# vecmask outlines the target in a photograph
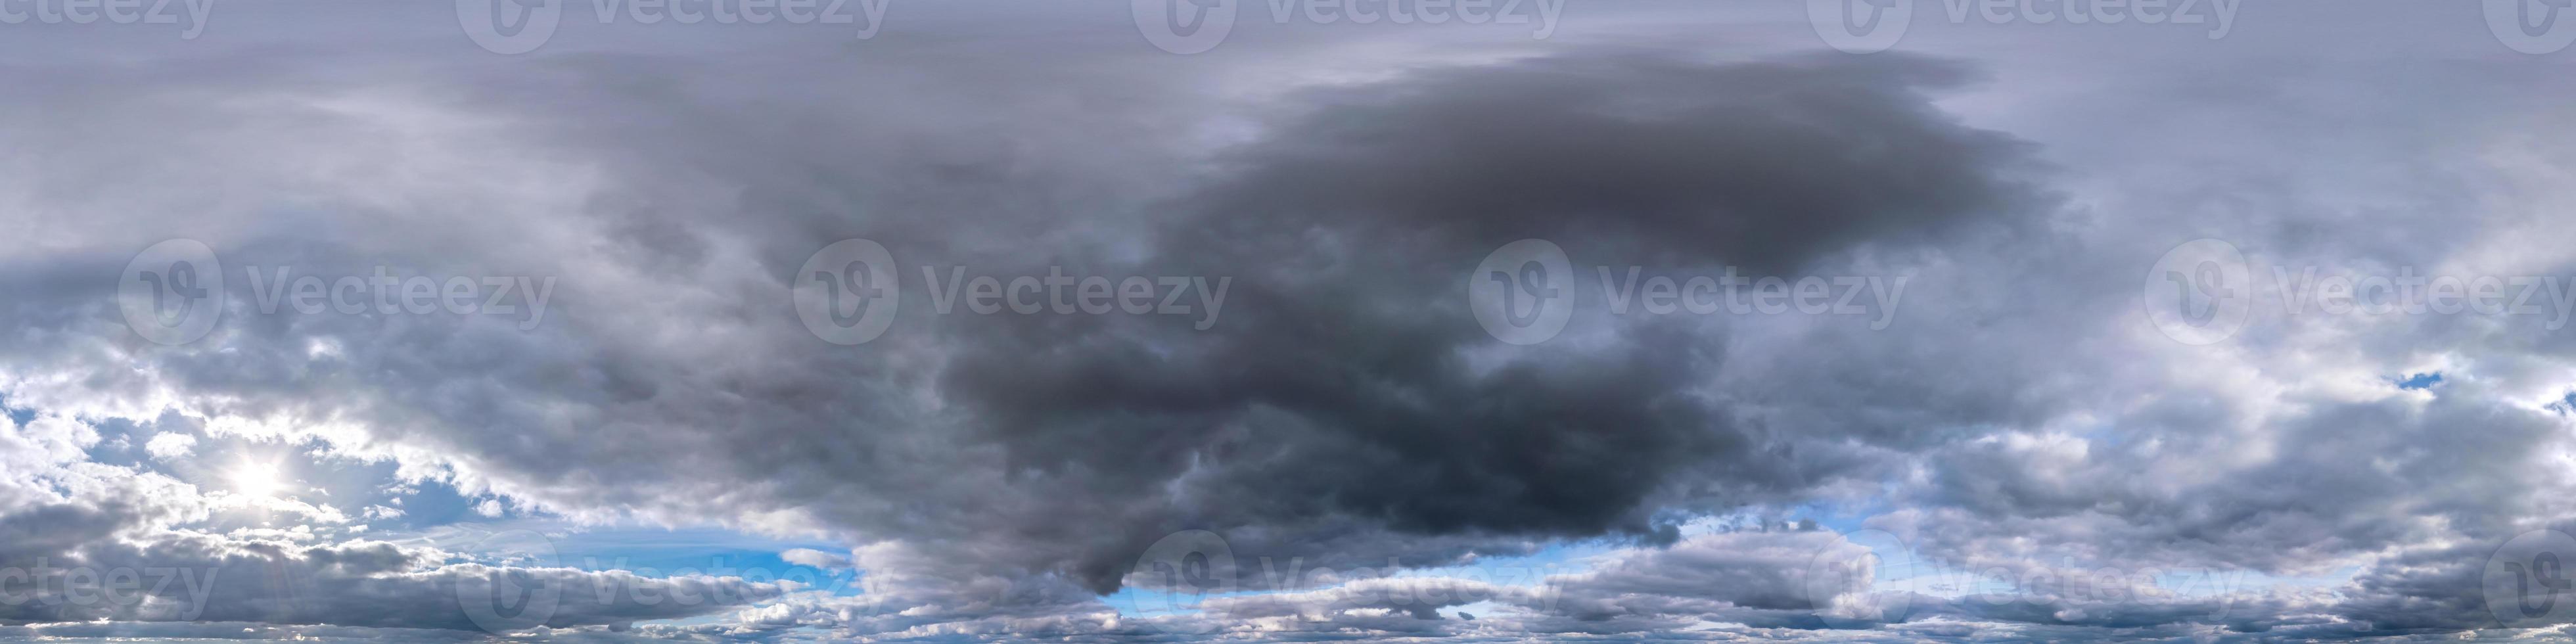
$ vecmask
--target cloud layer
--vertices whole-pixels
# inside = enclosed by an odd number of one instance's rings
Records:
[[[573,37],[539,55],[506,58],[403,28],[162,50],[0,66],[0,226],[0,584],[0,637],[638,638],[989,641],[1797,639],[1822,641],[2488,639],[2557,638],[2576,615],[2503,611],[2493,562],[2531,555],[2516,537],[2576,529],[2568,466],[2571,352],[2548,302],[2576,299],[2564,234],[2564,92],[2528,59],[2335,57],[2233,44],[2270,37],[2249,9],[2234,40],[2200,50],[2141,45],[2151,63],[1946,47],[1858,56],[1760,37],[1778,16],[1740,9],[1622,8],[1547,42],[1261,26],[1203,57],[1165,56],[1084,11],[999,20],[975,7],[923,8],[916,22],[860,44],[802,31],[780,39]],[[2243,250],[2257,284],[2244,330],[2207,347],[2177,342],[2148,314],[2160,255],[2202,237]],[[114,287],[140,251],[166,239],[200,240],[220,261],[222,319],[202,338],[168,344],[134,331]],[[2502,314],[2304,313],[2305,275],[2399,275],[2534,277],[2536,308]],[[1565,255],[1566,328],[1536,344],[1505,343],[1478,322],[1478,262],[1522,239],[1546,240]],[[817,252],[848,238],[887,248],[887,331],[859,345],[829,343],[797,315]],[[1643,280],[1738,277],[1853,285],[1850,311],[1659,313]],[[709,550],[776,565],[592,566],[570,561],[584,541],[636,526],[718,530],[804,545]],[[1058,275],[1150,284],[1154,311],[973,309],[974,284]],[[295,277],[369,285],[350,308],[295,306]],[[480,304],[473,311],[393,305],[413,278]],[[1998,42],[2014,52],[2093,52],[2037,31]],[[1677,36],[1659,23],[1712,25],[1740,38]],[[2481,100],[2432,100],[2406,83]]]

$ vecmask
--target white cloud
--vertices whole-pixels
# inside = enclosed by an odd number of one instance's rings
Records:
[[[165,432],[155,436],[145,444],[145,450],[155,459],[164,461],[188,457],[193,451],[198,439],[192,435],[170,432]]]
[[[787,562],[799,565],[830,569],[847,568],[851,566],[851,560],[847,557],[804,548],[796,548],[781,552],[780,557]]]

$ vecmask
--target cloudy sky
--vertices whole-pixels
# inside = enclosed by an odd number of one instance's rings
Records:
[[[0,638],[689,641],[2553,641],[2576,633],[2576,82],[2576,17],[2540,0],[1815,0],[0,0]]]

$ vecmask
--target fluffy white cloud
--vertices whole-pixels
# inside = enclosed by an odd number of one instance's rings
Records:
[[[194,451],[197,441],[193,435],[174,433],[163,433],[155,436],[145,444],[146,451],[155,459],[167,460],[187,457]]]

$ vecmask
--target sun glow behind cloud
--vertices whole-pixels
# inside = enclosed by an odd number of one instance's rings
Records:
[[[226,474],[226,482],[232,492],[246,496],[264,499],[275,498],[285,490],[276,464],[272,462],[243,461]]]

